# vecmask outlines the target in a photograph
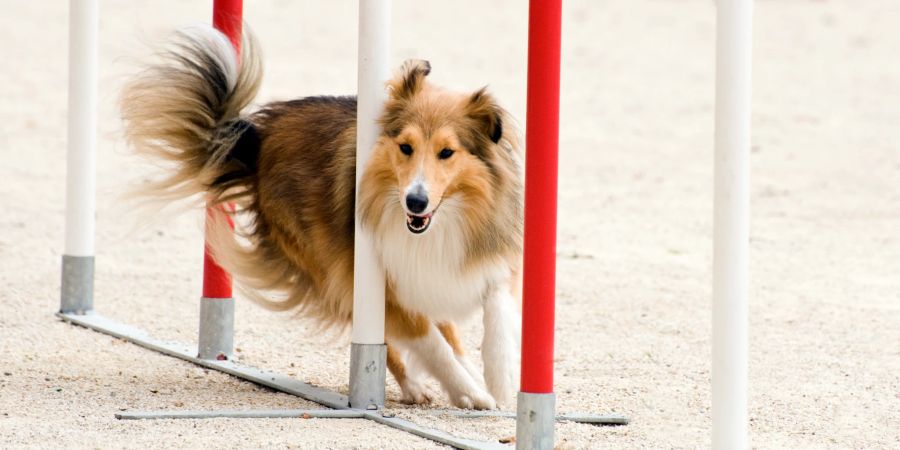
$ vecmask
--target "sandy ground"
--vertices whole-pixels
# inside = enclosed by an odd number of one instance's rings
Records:
[[[558,426],[560,448],[707,448],[711,424],[709,408],[714,7],[711,1],[566,1],[562,114],[556,387],[560,411],[620,412],[632,418],[629,427]],[[895,1],[794,1],[758,1],[755,19],[751,263],[750,438],[757,448],[899,448],[900,444],[900,27],[900,5]],[[60,254],[63,244],[66,102],[66,2],[3,2],[0,17],[0,100],[0,306],[0,447],[162,448],[173,447],[428,448],[435,444],[368,422],[353,420],[237,420],[121,422],[112,417],[119,409],[312,408],[307,402],[198,368],[57,320]],[[103,314],[147,329],[158,337],[195,341],[202,245],[197,211],[134,230],[133,213],[116,195],[145,172],[123,144],[114,103],[122,82],[146,49],[176,27],[209,20],[209,2],[136,2],[102,1],[96,309]],[[432,60],[435,82],[469,90],[488,83],[512,113],[524,123],[526,7],[523,2],[422,2],[395,1],[393,53],[396,61],[419,56]],[[254,2],[245,15],[266,52],[267,75],[260,101],[355,90],[355,1]],[[238,301],[236,338],[240,359],[345,393],[349,349],[347,337],[316,334],[304,319],[270,313]],[[398,415],[473,438],[496,439],[513,434],[512,420],[446,420],[403,409]],[[477,316],[465,329],[469,347],[476,350],[481,330]],[[388,393],[391,408],[400,395],[392,383]]]

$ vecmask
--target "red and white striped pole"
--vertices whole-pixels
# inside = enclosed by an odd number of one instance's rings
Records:
[[[517,448],[538,449],[552,449],[555,418],[555,397],[553,383],[557,203],[561,20],[561,0],[531,0],[529,8],[528,63],[527,88],[525,198],[521,385],[517,404]]]
[[[225,360],[231,358],[233,350],[234,308],[231,275],[216,263],[206,241],[204,251],[203,282],[198,343],[198,358],[205,359]],[[242,25],[242,0],[213,0],[213,26],[229,38],[238,54],[240,54]],[[207,207],[206,220],[207,236],[215,216],[223,214],[225,205]],[[234,226],[229,216],[228,223]]]

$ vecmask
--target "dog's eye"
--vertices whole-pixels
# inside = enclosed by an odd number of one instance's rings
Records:
[[[447,159],[451,157],[454,153],[453,149],[445,148],[439,152],[438,157],[441,159]]]
[[[401,152],[406,155],[408,156],[412,154],[414,152],[413,151],[412,147],[408,144],[400,144],[399,147]]]

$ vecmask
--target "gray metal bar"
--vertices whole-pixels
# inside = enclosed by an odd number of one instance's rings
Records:
[[[308,400],[335,409],[346,409],[349,403],[347,397],[318,387],[312,386],[290,377],[273,372],[261,370],[232,361],[207,360],[198,358],[196,349],[183,344],[155,339],[142,330],[96,315],[80,315],[59,313],[58,316],[69,322],[123,339],[149,349],[188,361],[201,366],[216,370]]]
[[[94,262],[94,256],[75,256],[63,255],[62,259],[60,307],[60,312],[80,315],[88,314],[93,308]]]
[[[115,414],[116,419],[127,420],[183,419],[237,418],[349,418],[358,419],[365,418],[365,412],[354,410],[336,410],[270,409],[244,410],[226,410],[209,411],[199,410],[167,411],[126,411]]]
[[[383,408],[385,399],[386,365],[386,344],[365,344],[351,343],[351,359],[349,385],[350,389],[349,395],[350,407],[358,409],[365,409],[370,410]]]
[[[567,413],[556,415],[555,420],[558,422],[573,422],[598,425],[627,425],[630,421],[626,416],[618,414]],[[485,410],[483,411],[471,410],[429,410],[428,413],[433,415],[440,416],[445,415],[457,418],[476,418],[489,417],[516,418],[518,413],[510,411]]]
[[[271,417],[304,417],[305,413],[311,418],[363,418],[434,441],[462,449],[480,450],[485,449],[509,449],[508,445],[455,437],[445,432],[420,426],[406,420],[393,417],[388,412],[353,409],[348,409],[349,402],[347,397],[273,372],[261,370],[231,361],[205,360],[197,357],[196,349],[187,345],[155,339],[142,330],[117,322],[96,314],[83,315],[58,313],[59,317],[68,322],[125,340],[143,347],[205,367],[216,370],[308,400],[335,410],[270,410],[174,411],[144,412],[138,411],[118,413],[115,417],[123,419],[142,419],[236,417],[254,418]],[[588,423],[628,424],[628,419],[623,416],[609,415],[581,415],[571,414],[558,416],[556,420],[569,420]],[[496,411],[476,411],[439,410],[430,412],[434,414],[445,414],[456,417],[512,417],[512,412]],[[548,417],[552,417],[552,402]],[[584,417],[595,418],[583,421]]]
[[[544,450],[552,450],[554,446],[555,402],[555,393],[534,393],[518,392],[517,411],[516,448],[531,450],[535,449]]]
[[[480,441],[464,438],[459,438],[442,431],[420,426],[412,422],[402,419],[394,417],[388,417],[380,411],[371,411],[364,414],[366,418],[391,427],[400,430],[444,444],[457,448],[467,450],[486,450],[509,449],[509,446],[495,442]]]
[[[227,360],[233,358],[234,311],[234,298],[210,298],[202,297],[201,301],[198,342],[198,357],[207,360]]]
[[[614,414],[607,414],[603,415],[584,413],[569,413],[569,414],[556,415],[556,421],[561,422],[572,422],[597,425],[610,425],[614,426],[619,425],[629,425],[630,419],[624,415]]]
[[[182,411],[130,411],[116,414],[116,418],[123,419],[195,419],[225,417],[234,418],[260,418],[301,417],[308,414],[312,417],[345,418],[363,418],[364,412],[359,410],[313,410],[291,409],[267,409],[233,410],[226,409],[211,411],[188,410]],[[600,425],[625,425],[629,424],[629,419],[623,415],[613,414],[600,415],[596,414],[570,413],[556,416],[556,422],[573,422]],[[467,418],[483,418],[487,417],[516,418],[516,412],[491,410],[485,411],[461,410],[424,410],[427,414],[438,417]],[[384,412],[383,416],[390,417],[389,412]]]
[[[485,450],[508,449],[509,447],[498,443],[488,442],[455,437],[445,432],[424,427],[402,419],[388,416],[379,411],[370,411],[354,409],[337,410],[262,409],[258,410],[220,410],[210,411],[196,410],[174,411],[128,411],[115,414],[116,419],[127,420],[190,419],[235,418],[298,418],[367,419],[390,427],[457,448],[471,450]]]

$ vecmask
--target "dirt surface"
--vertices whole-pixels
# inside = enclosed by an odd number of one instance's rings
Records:
[[[685,448],[710,446],[710,346],[714,7],[712,1],[616,1],[565,1],[562,102],[556,383],[559,411],[619,412],[632,418],[629,426],[602,428],[567,423],[556,428],[559,448]],[[793,1],[758,1],[755,12],[752,183],[750,366],[750,440],[758,448],[900,448],[900,27],[900,8],[895,1]],[[63,245],[67,88],[67,2],[4,2],[0,19],[0,45],[5,63],[0,73],[0,306],[0,447],[145,448],[187,447],[428,448],[436,444],[367,421],[310,419],[252,420],[117,421],[112,415],[126,409],[308,408],[314,405],[57,321],[60,257]],[[199,210],[142,224],[118,195],[147,170],[123,144],[115,103],[120,87],[147,49],[177,27],[209,21],[209,2],[134,2],[102,1],[96,282],[95,303],[98,313],[147,329],[159,337],[193,343],[196,337],[202,242]],[[396,2],[394,6],[393,60],[419,57],[431,60],[435,83],[472,90],[487,84],[524,126],[527,8],[523,2]],[[261,39],[267,72],[259,101],[355,92],[356,2],[280,1],[249,5],[245,18]],[[248,302],[237,301],[236,340],[241,360],[346,393],[350,339],[340,334],[321,334],[303,318],[263,311]],[[395,404],[400,393],[391,380],[387,396],[399,416],[469,437],[496,440],[514,434],[514,421],[503,419],[449,419]],[[465,326],[467,346],[477,353],[480,317]]]

